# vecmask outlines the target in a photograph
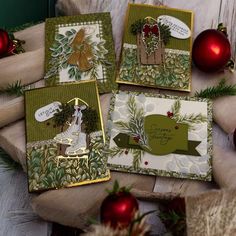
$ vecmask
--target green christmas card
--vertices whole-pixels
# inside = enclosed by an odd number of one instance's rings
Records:
[[[46,72],[45,79],[48,86],[64,83],[73,83],[88,80],[97,80],[100,93],[110,92],[112,89],[116,88],[115,77],[116,72],[115,65],[115,54],[112,35],[112,30],[110,13],[95,13],[89,14],[75,16],[71,16],[52,18],[46,20],[45,57],[45,68]]]
[[[206,99],[186,97],[178,97],[163,95],[133,92],[118,91],[113,94],[109,113],[107,139],[105,153],[108,157],[108,165],[110,169],[114,170],[152,175],[194,179],[210,181],[211,177],[212,139],[212,102]]]
[[[25,96],[26,124],[28,180],[30,192],[58,188],[74,186],[109,180],[110,173],[107,167],[105,158],[102,157],[101,152],[104,147],[104,133],[97,87],[96,81],[86,81],[78,84],[73,84],[54,87],[50,87],[26,91]]]
[[[130,4],[127,11],[120,67],[117,83],[121,83],[146,86],[185,91],[190,91],[191,87],[191,55],[193,24],[193,12],[163,7],[159,7],[141,4]]]

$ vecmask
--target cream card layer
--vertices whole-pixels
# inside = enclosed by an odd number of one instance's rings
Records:
[[[115,77],[115,54],[112,35],[112,30],[110,14],[108,13],[96,13],[83,15],[52,18],[46,20],[46,32],[45,65],[46,73],[45,77],[47,86],[63,83],[77,82],[87,80],[97,80],[100,93],[108,92],[115,88],[116,88]]]
[[[211,177],[212,135],[212,105],[211,101],[204,99],[185,97],[176,97],[164,95],[119,91],[113,94],[109,113],[106,149],[105,151],[108,156],[108,165],[111,169],[121,171],[152,175],[196,179],[210,181]]]
[[[79,84],[75,84],[31,90],[25,93],[26,123],[27,145],[27,160],[29,188],[29,192],[65,187],[75,186],[109,180],[110,174],[106,164],[106,159],[102,157],[101,152],[104,147],[104,134],[97,88],[95,81],[86,81]]]
[[[130,84],[186,91],[190,91],[191,83],[191,55],[192,39],[193,13],[190,11],[153,6],[141,4],[129,4],[127,12],[122,50],[122,54],[119,75],[117,79],[118,83]]]

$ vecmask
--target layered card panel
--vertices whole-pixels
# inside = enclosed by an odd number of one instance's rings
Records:
[[[165,95],[119,91],[113,94],[109,116],[106,149],[106,154],[108,157],[108,164],[111,169],[121,171],[152,175],[174,177],[204,180],[211,181],[211,175],[212,139],[212,105],[210,101],[206,99],[202,99],[186,97],[176,97]]]
[[[120,68],[117,82],[121,83],[145,86],[185,91],[190,91],[191,87],[191,57],[193,17],[193,13],[189,11],[139,4],[129,4],[126,17],[126,21],[123,42]]]
[[[46,59],[45,63],[46,73],[45,78],[47,86],[68,83],[74,83],[87,80],[97,80],[100,93],[108,92],[115,88],[116,88],[115,77],[116,70],[115,65],[115,54],[112,35],[112,30],[110,14],[108,13],[96,13],[83,15],[52,18],[46,20],[46,52],[45,50]]]
[[[104,134],[97,88],[95,80],[78,84],[44,88],[26,91],[25,95],[27,150],[27,160],[29,188],[29,192],[58,188],[67,187],[109,180],[110,174],[106,164],[106,160],[101,154],[104,147]]]

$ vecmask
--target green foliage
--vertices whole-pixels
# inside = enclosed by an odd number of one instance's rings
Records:
[[[74,112],[74,106],[70,104],[66,103],[61,103],[63,104],[59,106],[59,109],[57,109],[57,113],[55,113],[53,117],[53,121],[56,126],[64,126],[64,125],[69,119],[73,114]]]
[[[1,170],[7,171],[12,170],[21,169],[21,166],[12,159],[4,150],[0,148],[0,166]]]
[[[15,83],[11,84],[10,84],[5,88],[1,88],[0,90],[0,94],[5,94],[12,95],[21,96],[23,95],[25,90],[25,85],[24,87],[21,83],[21,81],[16,81]]]
[[[49,69],[45,77],[47,79],[57,75],[63,69],[68,69],[69,79],[73,79],[80,82],[82,75],[87,76],[91,79],[98,79],[98,66],[101,65],[108,68],[112,64],[106,60],[105,56],[109,51],[104,47],[105,41],[96,42],[92,42],[90,36],[86,37],[83,41],[87,43],[92,47],[93,54],[93,58],[92,62],[93,66],[90,70],[85,71],[81,71],[77,65],[72,65],[67,62],[71,54],[75,52],[71,45],[72,42],[77,32],[75,29],[71,29],[64,34],[56,34],[54,42],[50,48],[51,54],[51,58],[49,62]]]
[[[122,54],[122,58],[121,67],[119,75],[120,80],[125,81],[131,82],[142,85],[148,85],[165,87],[174,88],[184,89],[188,89],[189,85],[190,77],[190,64],[189,55],[171,53],[167,52],[165,54],[165,66],[160,65],[146,66],[140,66],[137,58],[137,49],[127,48],[123,48]]]
[[[232,85],[227,85],[225,79],[222,79],[217,86],[215,86],[209,87],[205,89],[195,93],[195,96],[204,98],[208,98],[213,99],[224,96],[232,96],[236,95],[236,84]]]
[[[142,32],[142,29],[144,25],[146,22],[144,19],[140,19],[138,20],[132,24],[130,30],[132,34],[137,35],[137,34]]]
[[[167,45],[170,40],[171,36],[171,34],[170,27],[166,25],[159,23],[158,24],[160,30],[161,38],[163,41],[164,45]]]
[[[83,122],[85,125],[85,132],[88,134],[97,130],[98,128],[98,115],[96,110],[90,107],[88,107],[84,110],[82,110],[83,117],[82,120],[83,118]]]
[[[115,126],[116,125],[123,130],[121,131],[126,133],[132,137],[139,137],[139,144],[148,148],[147,138],[144,131],[144,113],[143,108],[138,108],[134,96],[130,96],[127,105],[128,105],[128,109],[130,116],[130,118],[128,122],[120,121],[115,122]],[[135,170],[138,169],[142,160],[143,151],[139,149],[124,149],[118,147],[114,147],[105,151],[105,155],[106,154],[112,158],[113,157],[117,155],[119,155],[119,156],[124,153],[124,151],[128,150],[132,152],[133,158],[133,167]]]
[[[109,194],[110,195],[116,194],[122,192],[124,192],[129,193],[132,187],[131,186],[127,187],[123,186],[124,187],[120,187],[119,183],[116,179],[113,185],[113,189],[111,190],[106,189],[108,190],[106,190]]]
[[[60,159],[59,161],[57,157],[58,153],[58,148],[57,144],[46,144],[39,147],[37,146],[27,149],[28,177],[29,175],[29,191],[44,190],[50,188],[55,188],[64,187],[73,184],[85,181],[94,180],[99,178],[103,178],[107,177],[107,169],[105,164],[104,159],[101,155],[103,147],[103,140],[102,136],[98,136],[94,139],[91,139],[90,146],[90,152],[88,160],[82,159]]]
[[[159,215],[160,219],[163,221],[167,228],[173,235],[178,236],[185,236],[186,234],[186,215],[182,213],[176,213],[173,209],[172,211],[166,212],[161,212]]]
[[[145,153],[140,149],[132,149],[133,159],[133,164],[132,164],[135,170],[136,170],[138,169],[140,165],[142,160],[142,155]]]
[[[187,124],[189,127],[189,129],[194,129],[194,126],[192,125],[200,123],[207,122],[207,117],[201,114],[201,113],[196,114],[192,114],[186,115],[188,114],[182,115],[180,115],[181,104],[180,100],[176,100],[172,106],[171,109],[171,111],[173,114],[172,120],[173,119],[178,123]]]
[[[139,144],[143,146],[147,146],[147,138],[144,131],[144,113],[143,108],[138,109],[137,106],[134,96],[129,96],[129,98],[127,104],[128,106],[128,110],[130,117],[129,121],[127,123],[122,121],[115,122],[115,124],[119,127],[123,129],[122,131],[126,133],[132,137],[136,137],[137,135],[140,139],[139,140]]]

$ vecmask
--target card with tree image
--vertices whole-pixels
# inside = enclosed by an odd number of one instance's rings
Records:
[[[45,66],[46,72],[45,79],[48,86],[64,83],[74,83],[86,80],[97,80],[100,94],[101,93],[109,92],[117,87],[115,80],[115,54],[112,35],[112,30],[110,13],[95,13],[89,14],[75,16],[71,16],[52,18],[46,20],[45,57]]]
[[[109,180],[110,174],[106,164],[106,159],[102,157],[101,153],[104,147],[104,134],[97,86],[95,81],[86,81],[79,84],[73,84],[54,87],[43,88],[26,91],[25,96],[27,150],[28,179],[30,192],[39,191],[56,188],[68,187],[92,183]]]
[[[126,17],[121,59],[119,74],[117,78],[118,83],[161,88],[184,91],[190,91],[191,87],[191,55],[193,24],[193,13],[190,11],[169,8],[161,6],[162,7],[140,4],[129,4]]]
[[[210,100],[197,98],[185,97],[179,97],[146,93],[118,91],[113,94],[109,113],[105,152],[108,157],[108,167],[113,170],[152,175],[203,180],[211,181],[212,135],[212,104]]]

